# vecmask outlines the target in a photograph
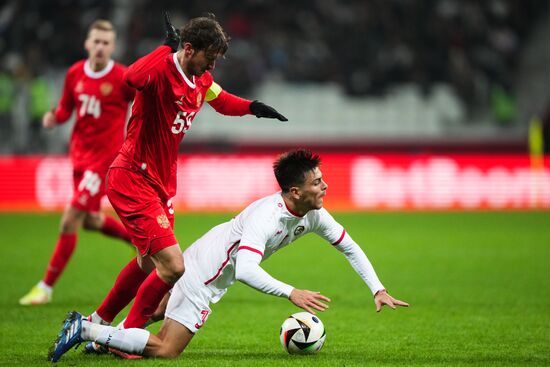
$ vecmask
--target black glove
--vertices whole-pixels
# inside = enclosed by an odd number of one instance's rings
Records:
[[[259,118],[263,117],[268,118],[275,118],[281,121],[289,121],[286,117],[277,112],[274,108],[256,100],[251,103],[249,108],[253,115]]]
[[[181,41],[180,37],[179,32],[171,23],[169,14],[165,10],[164,14],[165,28],[166,35],[165,33],[165,39],[163,44],[169,46],[173,52],[177,52],[179,46]]]

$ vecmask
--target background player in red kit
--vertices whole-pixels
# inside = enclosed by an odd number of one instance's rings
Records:
[[[124,137],[124,131],[129,102],[133,99],[134,91],[125,84],[123,78],[125,66],[114,62],[111,58],[115,45],[115,29],[109,21],[97,20],[90,26],[85,44],[88,55],[87,59],[76,62],[68,71],[65,79],[62,97],[56,109],[43,115],[43,126],[49,129],[68,120],[76,109],[76,122],[74,126],[70,143],[70,156],[73,166],[74,195],[71,203],[66,207],[61,221],[59,238],[43,279],[26,295],[18,301],[23,305],[43,304],[52,301],[52,288],[72,255],[77,241],[77,232],[80,227],[90,230],[97,230],[107,235],[129,241],[129,237],[123,225],[113,218],[100,213],[100,202],[105,193],[104,183],[107,170],[121,147]]]
[[[184,272],[184,264],[179,245],[173,233],[174,214],[170,200],[176,194],[176,173],[178,149],[180,142],[192,124],[193,120],[205,101],[221,114],[237,116],[252,114],[258,117],[276,118],[282,121],[287,120],[273,108],[257,101],[252,102],[230,94],[215,83],[209,71],[214,69],[216,60],[226,53],[228,46],[228,37],[213,15],[191,19],[178,33],[170,23],[169,18],[165,15],[167,32],[165,43],[130,66],[125,74],[126,82],[137,90],[128,127],[128,136],[108,173],[107,192],[108,197],[128,231],[139,255],[121,271],[113,287],[101,306],[88,318],[95,323],[110,323],[119,312],[135,297],[135,301],[124,323],[124,328],[141,327],[149,319],[163,297]]]

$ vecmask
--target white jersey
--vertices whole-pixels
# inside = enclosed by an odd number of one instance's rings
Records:
[[[365,281],[373,293],[383,288],[370,263],[360,248],[325,209],[312,210],[302,217],[290,212],[280,192],[255,201],[230,221],[219,225],[213,228],[189,247],[183,254],[186,272],[194,272],[193,276],[218,295],[211,301],[216,302],[235,281],[238,257],[241,265],[245,263],[244,255],[237,255],[246,251],[250,257],[252,253],[257,257],[255,265],[265,260],[278,250],[290,244],[307,233],[314,232],[344,253],[356,271]],[[288,297],[293,288],[272,278],[268,274],[251,273],[250,279],[239,278],[244,282],[267,293]],[[257,281],[256,277],[262,277],[263,285],[256,285]]]

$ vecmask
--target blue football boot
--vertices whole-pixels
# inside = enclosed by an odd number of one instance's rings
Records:
[[[84,341],[81,337],[82,323],[82,315],[75,311],[71,311],[68,315],[63,324],[63,326],[56,340],[50,349],[48,355],[48,359],[52,362],[57,362],[62,356],[64,354],[75,346],[77,347]]]

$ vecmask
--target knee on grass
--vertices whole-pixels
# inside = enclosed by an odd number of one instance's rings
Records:
[[[153,338],[153,340],[149,339],[148,345],[145,349],[143,353],[146,357],[160,358],[164,358],[171,359],[176,358],[182,353],[184,348],[182,345],[158,338]]]
[[[155,354],[150,356],[154,357],[172,359],[179,357],[183,351],[170,345],[166,346],[163,345],[158,349]]]

